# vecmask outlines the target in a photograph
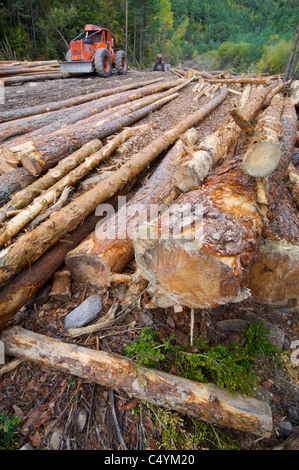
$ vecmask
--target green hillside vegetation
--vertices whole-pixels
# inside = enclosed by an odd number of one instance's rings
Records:
[[[200,0],[128,0],[128,34],[127,51],[130,65],[143,68],[150,67],[155,56],[158,52],[167,54],[168,60],[175,67],[179,62],[193,61],[208,69],[224,69],[239,72],[264,72],[277,73],[284,72],[299,18],[299,6],[297,0],[216,0],[210,1]],[[1,0],[0,5],[0,41],[10,49],[13,57],[18,60],[28,60],[63,59],[70,40],[79,34],[88,22],[112,29],[115,47],[125,48],[125,36],[126,0],[27,0]],[[0,47],[0,59],[9,58],[4,53]]]

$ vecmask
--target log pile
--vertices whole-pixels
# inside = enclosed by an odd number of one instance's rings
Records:
[[[60,66],[58,60],[53,60],[51,61],[20,62],[14,61],[1,61],[0,72],[0,79],[6,86],[24,83],[30,81],[50,80],[69,77],[71,75],[60,72]]]
[[[53,283],[51,297],[66,303],[71,299],[70,279],[97,290],[116,282],[132,283],[133,276],[119,276],[134,258],[137,267],[135,278],[166,299],[165,305],[176,305],[204,309],[241,301],[249,297],[259,303],[297,306],[299,301],[298,277],[299,243],[298,201],[299,187],[298,170],[292,159],[296,141],[297,119],[295,106],[289,95],[288,84],[281,81],[281,77],[228,77],[224,71],[202,72],[178,70],[181,79],[146,82],[95,93],[41,106],[3,113],[0,125],[1,136],[0,159],[2,163],[0,181],[0,327],[3,331],[0,336],[10,354],[55,367],[108,386],[115,385],[136,397],[220,424],[267,437],[272,430],[271,410],[261,402],[232,396],[212,385],[203,385],[137,367],[123,358],[89,351],[16,328],[6,328],[18,311],[51,279]],[[122,144],[148,130],[142,119],[176,99],[191,82],[198,108],[132,155],[113,171],[89,189],[78,191],[78,184],[103,162],[107,162]],[[235,99],[223,124],[203,138],[199,138],[200,123],[232,95]],[[128,203],[104,222],[104,204],[115,207],[117,195],[125,194],[146,176]],[[144,380],[148,384],[145,392],[142,386]],[[202,106],[202,96],[208,97]],[[147,210],[137,212],[141,206]]]

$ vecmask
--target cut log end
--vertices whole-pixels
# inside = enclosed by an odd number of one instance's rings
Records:
[[[194,249],[182,240],[164,240],[160,238],[159,240],[147,239],[142,236],[137,238],[134,244],[136,261],[141,273],[160,290],[177,304],[187,306],[191,308],[209,308],[218,306],[240,298],[241,293],[239,284],[233,268],[229,263],[229,257],[216,259],[198,249]]]
[[[256,144],[249,148],[244,157],[242,164],[244,171],[251,176],[258,177],[265,177],[270,175],[274,171],[278,164],[282,155],[281,150],[279,144],[273,142],[267,141],[263,141]]]
[[[71,256],[67,256],[65,261],[67,266],[71,273],[73,278],[78,282],[84,285],[88,285],[94,288],[99,288],[109,284],[109,281],[112,274],[111,270],[107,264],[102,260],[93,255],[89,255],[73,252]]]
[[[34,176],[38,176],[42,173],[43,169],[35,155],[34,157],[30,154],[23,154],[21,158],[21,162],[24,168],[28,171]]]
[[[272,240],[263,240],[260,245],[257,257],[249,273],[249,281],[248,286],[250,289],[254,300],[263,304],[299,307],[299,289],[298,285],[299,271],[299,247],[286,242],[285,240],[278,241]]]

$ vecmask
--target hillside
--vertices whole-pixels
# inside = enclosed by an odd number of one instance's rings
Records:
[[[205,66],[230,68],[236,71],[264,71],[274,73],[283,72],[290,51],[291,43],[299,18],[298,2],[294,0],[283,0],[279,2],[268,0],[261,2],[257,0],[219,0],[209,1],[179,0],[87,0],[83,2],[76,0],[3,0],[0,4],[0,58],[23,60],[62,59],[71,39],[77,36],[87,23],[97,24],[111,29],[117,47],[125,48],[126,36],[126,2],[128,10],[127,47],[130,66],[149,67],[156,53],[161,52],[166,53],[172,65],[189,60],[204,62]],[[270,64],[265,61],[264,53],[268,56],[279,55]]]

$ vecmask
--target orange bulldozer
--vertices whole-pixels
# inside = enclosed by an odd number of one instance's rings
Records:
[[[97,25],[88,24],[83,32],[71,41],[70,48],[65,55],[66,61],[60,63],[60,68],[61,72],[66,72],[76,74],[92,73],[95,72],[102,77],[109,77],[112,72],[112,68],[115,68],[118,74],[126,74],[128,69],[126,53],[122,50],[113,48],[113,41],[110,30],[96,26]]]

